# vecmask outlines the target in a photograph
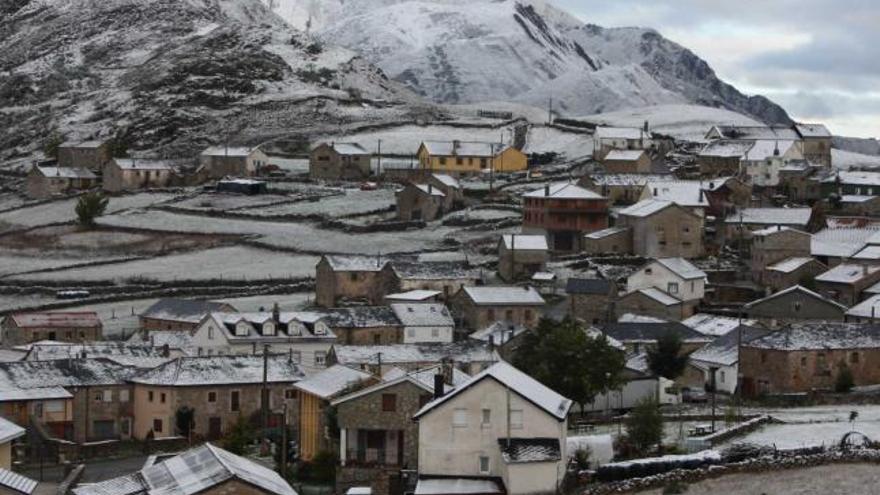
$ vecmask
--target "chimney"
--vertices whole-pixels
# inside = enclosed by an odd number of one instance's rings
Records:
[[[646,134],[650,133],[649,132],[649,121],[647,120],[644,121],[643,129]]]
[[[445,358],[441,363],[441,369],[446,383],[453,384],[453,377],[454,361],[450,358]]]
[[[434,374],[434,399],[439,399],[444,395],[445,383],[445,378],[442,373]]]
[[[85,360],[86,358],[87,360],[87,352],[88,351],[84,350],[81,353],[81,359]]]
[[[494,334],[490,334],[489,337],[489,348],[490,352],[494,351],[495,349],[495,339]]]
[[[658,188],[655,187],[653,190],[653,196],[656,197],[658,196]]]
[[[457,155],[459,149],[461,145],[461,142],[458,140],[453,140],[453,149],[452,151],[453,155]]]
[[[150,345],[153,347],[155,347],[155,337],[154,335],[150,335]]]
[[[550,195],[550,185],[548,184],[546,185],[545,186],[544,195],[547,197],[551,196]]]
[[[433,191],[433,185],[430,183],[428,183],[428,194],[431,195],[432,195]]]
[[[170,347],[168,343],[165,343],[162,347],[162,356],[166,358],[170,357]]]
[[[277,323],[280,322],[280,310],[279,306],[277,302],[275,302],[273,306],[272,312],[272,316],[273,320]]]
[[[701,188],[699,192],[699,203],[702,203],[704,200],[704,192],[702,188]]]

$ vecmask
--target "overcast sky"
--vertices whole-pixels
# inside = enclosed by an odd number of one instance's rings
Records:
[[[880,137],[880,0],[617,0],[611,1],[555,0],[558,4],[587,22],[606,27],[629,26],[650,27],[688,48],[709,62],[721,78],[748,94],[763,94],[785,107],[796,120],[826,122],[835,134],[865,137]]]

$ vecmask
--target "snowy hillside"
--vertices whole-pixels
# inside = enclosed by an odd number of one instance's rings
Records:
[[[374,107],[361,100],[397,101],[415,98],[351,50],[315,43],[267,9],[260,0],[84,0],[21,0],[0,5],[0,161],[32,153],[53,132],[67,139],[115,136],[135,148],[156,148],[189,153],[228,134],[247,141],[258,141],[267,136],[282,134],[301,124],[304,113],[312,116],[311,121],[337,127],[342,122],[380,118],[400,110]]]
[[[647,121],[652,131],[672,136],[679,139],[696,142],[703,141],[708,130],[714,125],[735,125],[748,126],[761,125],[756,120],[728,110],[691,105],[660,105],[579,117],[578,119],[602,125],[625,127],[641,127]]]
[[[509,100],[546,107],[552,96],[561,115],[571,115],[603,112],[648,105],[690,103],[730,109],[772,123],[789,122],[783,109],[762,97],[747,97],[718,79],[710,67],[691,52],[650,30],[637,28],[607,29],[585,23],[542,0],[283,0],[272,0],[276,12],[292,25],[308,30],[315,36],[359,51],[393,78],[434,101],[446,103],[466,103]]]

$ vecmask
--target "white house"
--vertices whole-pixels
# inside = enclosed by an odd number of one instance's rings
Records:
[[[627,292],[650,288],[656,288],[686,303],[695,305],[704,297],[707,274],[683,258],[661,258],[648,263],[629,276],[627,280]]]
[[[566,462],[563,454],[567,440],[567,418],[572,401],[556,393],[510,365],[502,361],[488,368],[451,392],[426,404],[413,418],[419,423],[419,481],[415,493],[438,495],[442,493],[475,494],[493,493],[491,483],[500,478],[509,495],[556,493],[565,473]]]
[[[608,152],[612,150],[646,150],[650,148],[652,143],[651,134],[642,128],[602,127],[597,127],[594,136],[594,159],[600,160],[604,159]]]
[[[217,355],[262,353],[267,344],[271,353],[289,353],[295,361],[307,368],[321,368],[325,366],[327,354],[336,340],[336,336],[320,315],[308,312],[274,312],[226,313],[213,312],[205,316],[192,335],[192,347],[198,355]]]
[[[804,157],[799,142],[790,140],[757,140],[741,159],[741,176],[747,177],[750,184],[761,187],[775,187],[779,185],[779,171],[785,166],[794,161],[803,161]]]
[[[454,321],[451,314],[445,305],[437,303],[400,303],[391,304],[391,308],[404,327],[403,344],[432,343],[449,343],[453,342]]]
[[[738,346],[740,341],[744,344],[773,332],[764,328],[741,325],[693,352],[688,358],[695,367],[703,372],[705,382],[707,385],[711,384],[711,368],[717,368],[715,379],[717,391],[730,394],[735,393],[738,382],[738,361],[739,357]]]

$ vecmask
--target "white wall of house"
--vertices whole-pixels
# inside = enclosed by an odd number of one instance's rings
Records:
[[[433,343],[449,343],[453,342],[453,326],[409,326],[404,328],[404,344]]]
[[[567,421],[561,421],[505,387],[493,379],[486,378],[447,401],[419,419],[419,472],[424,475],[493,476],[505,477],[506,471],[497,439],[510,437],[515,438],[558,438],[564,450],[567,436]],[[553,492],[564,474],[564,462],[552,463],[540,463],[541,468],[536,468],[529,473],[531,482],[527,488],[541,487],[541,490],[521,491],[519,487],[504,482],[511,494]],[[481,457],[488,458],[489,471],[481,471]],[[483,423],[483,410],[488,410],[489,422]],[[511,423],[508,431],[508,419]]]
[[[729,366],[723,366],[716,364],[693,360],[698,363],[701,370],[704,370],[704,381],[706,385],[711,385],[711,374],[707,367],[712,366],[718,366],[716,373],[716,385],[718,392],[734,394],[736,390],[738,377],[738,365],[734,364]]]
[[[597,395],[593,402],[585,405],[585,412],[596,412],[610,410],[633,409],[639,401],[648,398],[657,400],[662,404],[675,404],[679,402],[679,396],[675,394],[668,394],[662,389],[672,385],[672,381],[665,384],[661,383],[663,379],[648,377],[630,380],[619,390],[611,391],[608,395],[604,394]],[[580,407],[575,404],[572,408],[570,414],[576,415],[580,413]]]
[[[681,277],[658,262],[653,262],[643,267],[631,275],[627,280],[627,292],[654,287],[684,301],[701,300],[705,294],[705,279],[699,279],[685,280]]]

